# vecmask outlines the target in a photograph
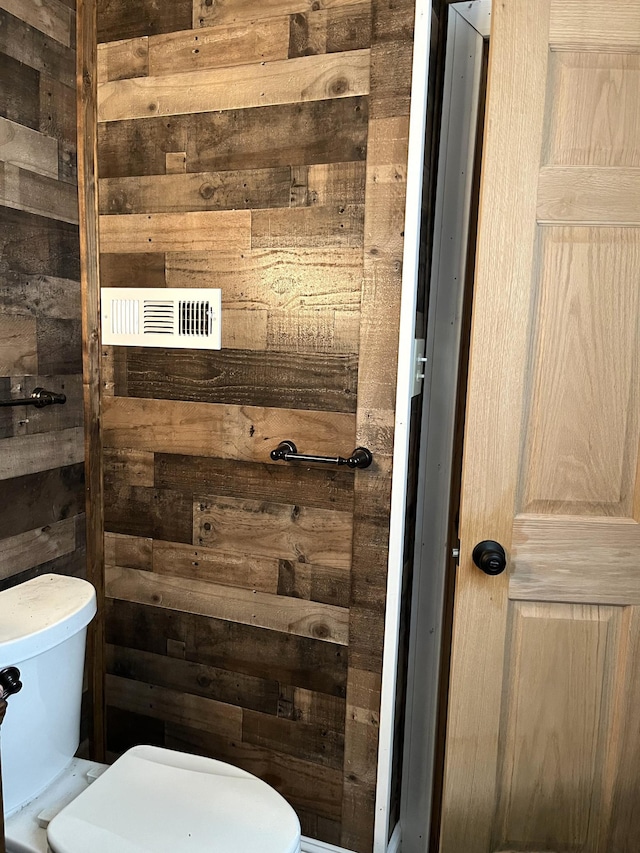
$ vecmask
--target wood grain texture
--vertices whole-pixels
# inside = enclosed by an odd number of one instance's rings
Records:
[[[16,436],[5,441],[2,446],[3,454],[0,460],[0,480],[3,480],[83,462],[84,458],[84,437],[82,428],[77,427],[69,429],[23,436]]]
[[[193,505],[191,497],[187,494],[168,490],[158,490],[141,486],[113,485],[105,480],[104,513],[104,525],[106,531],[132,536],[154,538],[175,542],[191,543],[193,534]]]
[[[635,52],[640,51],[640,10],[634,0],[624,0],[616,3],[615,11],[603,18],[601,6],[594,0],[583,2],[579,0],[553,0],[551,7],[550,40],[552,46],[567,49],[568,46],[585,49],[613,50]]]
[[[228,111],[101,123],[98,128],[100,151],[101,176],[105,178],[165,174],[167,152],[187,151],[187,171],[199,172],[238,169],[253,169],[306,164],[364,160],[366,154],[368,111],[368,98],[360,96]],[[123,150],[127,150],[127,158],[120,155]]]
[[[192,489],[199,493],[260,500],[271,500],[283,503],[297,503],[307,506],[348,512],[352,510],[354,477],[351,471],[327,468],[273,464],[258,464],[214,457],[201,457],[155,454],[155,485],[159,488]]]
[[[2,8],[16,17],[69,48],[71,44],[72,22],[73,18],[71,9],[58,0],[2,0]]]
[[[228,0],[214,7],[209,5],[205,0],[195,0],[194,5],[193,26],[207,26],[286,15],[287,16],[310,11],[317,8],[351,7],[355,0],[321,0],[317,3],[312,0],[271,0],[255,6],[248,5],[240,0]]]
[[[351,564],[352,522],[350,514],[335,511],[287,505],[270,502],[226,498],[208,499],[202,496],[194,506],[194,541],[198,544],[234,553],[241,553],[248,536],[255,537],[250,549],[258,555],[349,568]]]
[[[161,719],[166,722],[192,726],[199,730],[219,735],[227,739],[241,738],[242,714],[240,708],[203,697],[150,684],[148,685],[132,679],[125,679],[112,675],[106,675],[106,698],[109,705],[131,712],[143,714],[148,717]]]
[[[77,189],[74,185],[65,183],[33,172],[5,162],[0,162],[0,204],[5,206],[74,224],[78,224],[78,206]],[[57,172],[57,145],[56,147],[56,174]]]
[[[289,58],[293,57],[365,49],[371,47],[372,29],[372,17],[371,4],[367,2],[342,7],[338,6],[318,9],[317,11],[299,12],[290,16],[289,23]]]
[[[264,714],[276,715],[278,709],[279,687],[277,682],[231,672],[220,668],[201,664],[167,655],[156,654],[118,646],[108,645],[107,650],[107,671],[112,675],[198,696]]]
[[[159,742],[244,765],[279,789],[297,809],[305,832],[330,844],[370,853],[373,825],[397,345],[413,2],[279,0],[191,4],[188,24],[181,1],[170,10],[152,0],[144,0],[136,10],[108,0],[101,14],[101,117],[99,137],[103,286],[221,287],[223,303],[223,351],[216,353],[103,349],[106,544],[110,591],[107,626],[111,659],[110,742],[119,750],[147,729]],[[354,448],[357,435],[376,448],[376,465],[364,475],[307,465],[273,464],[268,454],[283,438],[291,438],[303,452],[346,455]],[[211,701],[230,705],[241,714],[241,732],[214,732],[202,715]],[[168,692],[166,715],[153,697],[157,687]],[[369,99],[375,102],[379,121],[371,134]]]
[[[290,203],[291,185],[291,169],[283,167],[277,169],[173,174],[162,176],[104,179],[100,183],[100,196],[101,212],[105,214],[146,213],[165,213],[281,207],[288,207]],[[184,155],[180,154],[181,162]]]
[[[287,59],[289,55],[289,18],[283,16],[225,26],[204,27],[149,38],[149,76],[155,77],[194,70],[216,68]]]
[[[79,515],[84,512],[83,482],[84,478],[83,464],[81,463],[0,481],[0,495],[5,509],[0,520],[0,535],[2,539]]]
[[[42,275],[79,281],[80,277],[78,226],[17,210],[0,207],[0,274],[15,273],[26,275]]]
[[[239,624],[246,624],[286,634],[291,634],[340,645],[347,645],[346,610],[312,602],[305,602],[248,590],[236,589],[204,582],[173,578],[135,570],[114,567],[108,569],[106,590],[109,597],[167,608],[171,610],[196,614]]]
[[[251,219],[249,211],[194,212],[183,214],[162,213],[158,214],[132,214],[128,216],[99,216],[100,242],[102,252],[139,253],[149,250],[156,252],[171,252],[213,250],[220,248],[249,249],[251,239]]]
[[[640,54],[614,51],[608,52],[584,51],[552,51],[550,58],[549,79],[554,88],[554,97],[547,107],[548,132],[542,150],[543,164],[551,166],[589,166],[638,168],[640,164],[640,152],[637,141],[640,130],[640,119],[635,108],[640,77]],[[606,123],[600,120],[601,115],[607,115]],[[615,134],[610,132],[610,127],[615,128]]]
[[[97,55],[97,78],[98,83],[149,75],[149,38],[144,36],[139,38],[121,40],[99,45]]]
[[[36,70],[23,65],[17,60],[4,53],[0,53],[0,69],[2,73],[0,79],[0,115],[19,124],[34,130],[39,130],[40,108],[40,75]]]
[[[306,354],[259,353],[243,350],[220,351],[186,350],[182,353],[167,351],[155,352],[142,348],[130,348],[123,355],[124,388],[116,381],[114,394],[122,396],[239,405],[251,404],[277,408],[286,408],[350,413],[354,411],[357,379],[357,363],[354,357]]]
[[[348,414],[233,406],[221,404],[192,403],[129,398],[112,398],[103,400],[104,441],[106,446],[148,450],[160,453],[174,453],[198,456],[213,455],[212,448],[218,457],[260,462],[268,462],[270,452],[285,435],[294,435],[300,447],[312,447],[318,454],[331,455],[336,446],[354,446],[354,417]]]
[[[162,287],[166,286],[165,269],[165,253],[117,253],[100,255],[100,274],[102,287]]]
[[[128,119],[222,110],[234,110],[278,104],[350,97],[369,94],[369,51],[363,50],[318,57],[312,56],[251,66],[233,66],[229,68],[187,72],[163,76],[114,81],[100,84],[98,120],[104,122]]]
[[[192,20],[192,0],[175,0],[170,5],[156,0],[143,0],[133,6],[125,0],[102,0],[98,6],[97,37],[99,43],[120,40],[157,33],[169,32],[189,28]]]
[[[569,525],[560,518],[555,519],[520,516],[514,524],[513,559],[513,571],[509,583],[509,598],[518,600],[571,602],[609,605],[640,604],[640,598],[633,561],[640,534],[640,525],[630,520],[625,524],[616,523],[611,519],[593,518]],[[605,561],[612,568],[606,585],[601,584],[601,567]],[[572,551],[567,554],[564,544],[568,535],[574,536]]]
[[[278,577],[280,562],[277,558],[265,558],[252,555],[226,553],[217,548],[211,548],[153,540],[152,567],[155,573],[180,578],[203,581],[272,594],[278,593]],[[131,561],[118,560],[116,565],[140,568],[136,565],[130,566]]]
[[[72,518],[3,539],[0,555],[0,579],[6,579],[47,562],[71,553],[76,550],[76,520]]]
[[[107,640],[112,643],[117,639],[127,647],[166,655],[167,640],[183,644],[184,658],[228,671],[261,678],[266,675],[286,685],[291,685],[310,691],[344,698],[347,652],[344,646],[317,639],[286,634],[244,624],[224,621],[159,607],[155,605],[143,606],[124,600],[108,599]]]
[[[637,200],[640,196],[640,169],[599,168],[595,167],[547,167],[541,170],[538,191],[538,222],[546,224],[572,223],[633,226],[640,226],[640,214]]]
[[[20,124],[0,117],[0,158],[6,163],[54,179],[58,179],[58,146],[54,139]]]
[[[363,205],[350,205],[340,204],[335,206],[288,209],[257,210],[253,212],[251,226],[251,248],[307,247],[330,246],[357,248],[363,246],[364,210]]]
[[[47,36],[40,30],[30,25],[19,17],[0,7],[0,51],[34,70],[45,73],[69,87],[75,86],[75,49]]]

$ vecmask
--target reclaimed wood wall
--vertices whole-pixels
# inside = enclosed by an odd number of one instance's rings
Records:
[[[38,385],[67,394],[67,404],[39,410],[32,407],[0,408],[0,589],[45,571],[85,574],[84,522],[81,312],[80,304],[76,146],[75,46],[75,0],[0,0],[0,399],[26,397]]]
[[[103,286],[221,287],[223,301],[222,352],[104,347],[102,428],[104,443],[107,623],[107,742],[112,755],[141,740],[211,755],[244,767],[276,786],[298,810],[304,834],[361,853],[371,853],[373,835],[399,319],[414,0],[140,0],[100,0],[98,6],[100,267]],[[283,439],[292,439],[303,452],[346,455],[358,444],[371,448],[376,464],[363,472],[271,463],[268,453]]]

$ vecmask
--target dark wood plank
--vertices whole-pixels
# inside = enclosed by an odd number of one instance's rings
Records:
[[[0,539],[19,534],[67,518],[78,515],[84,511],[84,464],[77,464],[8,480],[0,481],[0,505],[3,509],[0,515]]]
[[[100,175],[106,178],[142,175],[165,174],[167,153],[184,151],[187,155],[187,172],[196,172],[270,168],[281,166],[304,165],[365,160],[367,147],[368,97],[366,96],[209,113],[99,124]]]
[[[0,9],[0,52],[24,64],[37,71],[45,73],[68,86],[75,86],[75,55],[74,51],[42,32],[30,26],[4,9]]]
[[[292,597],[345,607],[349,607],[350,599],[350,573],[342,569],[304,563],[288,560],[279,560],[278,594]]]
[[[242,735],[243,742],[252,744],[294,756],[299,759],[324,766],[342,770],[343,760],[344,737],[342,733],[309,723],[280,718],[253,711],[247,711],[243,714]]]
[[[142,176],[123,178],[105,178],[100,183],[100,201],[101,213],[108,214],[143,213],[156,213],[286,207],[290,205],[291,187],[291,169],[286,166],[272,169],[267,169]]]
[[[415,0],[373,0],[373,41],[371,55],[371,113],[373,118],[381,118],[408,115],[410,107],[411,71]]]
[[[109,752],[120,754],[133,747],[141,744],[159,746],[165,746],[165,726],[163,721],[152,717],[134,713],[107,705],[106,712],[107,740],[106,746]]]
[[[344,646],[310,638],[275,632],[267,629],[122,601],[109,600],[107,608],[107,642],[165,655],[168,640],[183,643],[185,659],[232,672],[262,678],[268,673],[270,679],[286,684],[343,698],[345,694],[347,667],[347,651]]]
[[[369,48],[371,44],[372,29],[371,2],[365,2],[350,6],[324,9],[291,15],[290,20],[289,58],[318,54],[331,53]]]
[[[0,207],[0,276],[9,271],[27,275],[45,275],[78,281],[80,277],[78,226],[13,209]]]
[[[14,414],[12,408],[0,408],[0,439],[13,437],[14,433]],[[0,377],[0,399],[8,399],[12,396],[11,391],[12,382],[10,377]]]
[[[39,126],[40,110],[39,89],[40,75],[38,71],[4,53],[0,53],[0,115],[15,122],[37,130]]]
[[[82,372],[82,324],[80,319],[39,318],[37,324],[38,368],[41,374],[78,374]]]
[[[253,463],[227,459],[167,454],[155,454],[155,483],[156,488],[190,491],[200,494],[220,495],[258,500],[262,499],[299,505],[350,511],[353,505],[353,472],[338,469]]]
[[[108,673],[242,707],[266,715],[277,715],[279,688],[276,681],[246,675],[166,655],[160,655],[119,646],[108,645],[106,663]]]
[[[76,319],[80,317],[81,309],[80,284],[76,281],[43,275],[28,275],[9,270],[3,273],[0,279],[0,312],[5,315],[10,314],[27,314],[62,319]]]
[[[140,36],[171,32],[190,29],[192,25],[192,0],[173,0],[169,3],[158,0],[139,0],[134,4],[126,0],[102,0],[98,5],[97,39],[99,43],[107,42]]]
[[[77,138],[76,115],[76,95],[75,88],[67,86],[47,75],[42,74],[40,78],[40,110],[39,131],[58,141],[58,163],[59,179],[77,185]]]
[[[100,268],[101,286],[106,287],[139,287],[146,288],[166,286],[165,253],[145,253],[141,254],[129,253],[122,254],[110,253],[100,255]]]
[[[241,350],[208,351],[204,350],[168,350],[131,347],[126,350],[127,395],[131,397],[260,406],[346,413],[354,412],[356,404],[357,358],[349,355],[339,356],[320,354],[264,352]],[[115,393],[120,396],[123,390],[116,386]]]
[[[159,490],[135,486],[131,487],[123,486],[111,488],[106,482],[104,500],[105,530],[115,533],[159,539],[176,542],[191,543],[193,533],[193,502],[191,496],[171,490]]]
[[[22,572],[15,574],[8,578],[0,580],[0,591],[14,586],[42,575],[52,573],[82,578],[86,577],[86,548],[78,543],[75,551],[40,564]],[[76,516],[76,526],[84,528],[85,524],[85,515]]]

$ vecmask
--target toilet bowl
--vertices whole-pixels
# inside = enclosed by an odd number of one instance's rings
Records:
[[[261,780],[240,769],[219,761],[151,746],[134,746],[109,767],[74,758],[79,742],[80,709],[86,629],[96,610],[94,587],[82,580],[47,574],[0,593],[0,668],[18,666],[24,689],[10,698],[8,712],[0,733],[7,853],[215,853],[300,853],[300,824],[294,811],[281,795]]]

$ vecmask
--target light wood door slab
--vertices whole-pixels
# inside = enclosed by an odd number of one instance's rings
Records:
[[[640,692],[638,649],[640,645],[640,487],[637,456],[640,436],[639,337],[640,199],[637,192],[640,23],[637,3],[564,0],[504,0],[494,5],[460,520],[461,560],[457,578],[441,842],[441,853],[553,852],[635,853],[640,835],[640,736],[634,705]],[[507,571],[497,577],[485,576],[472,562],[473,547],[485,538],[500,541],[508,555]]]

